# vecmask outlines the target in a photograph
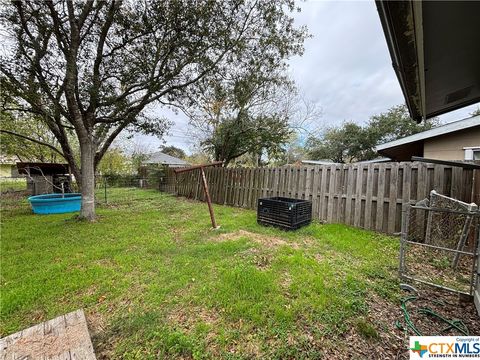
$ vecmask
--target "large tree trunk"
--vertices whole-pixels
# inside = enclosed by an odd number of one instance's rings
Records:
[[[95,219],[95,199],[94,195],[95,189],[95,169],[94,171],[95,148],[93,142],[89,139],[80,140],[81,160],[81,188],[82,200],[81,205],[80,218],[92,221]]]

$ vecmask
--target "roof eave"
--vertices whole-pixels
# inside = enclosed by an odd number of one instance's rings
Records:
[[[377,8],[392,61],[392,65],[398,80],[411,116],[415,121],[420,122],[424,119],[425,102],[425,98],[421,89],[422,77],[418,71],[419,67],[417,63],[418,59],[423,59],[423,46],[417,46],[417,42],[423,42],[422,27],[414,25],[422,20],[418,8],[421,13],[421,7],[411,2],[386,1],[376,0]],[[397,36],[401,34],[404,36]]]
[[[453,122],[418,133],[402,138],[385,143],[377,146],[376,151],[380,153],[384,150],[413,143],[424,140],[437,137],[480,126],[480,115],[475,116]]]

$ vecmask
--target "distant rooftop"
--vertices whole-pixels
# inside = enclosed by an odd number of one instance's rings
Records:
[[[52,163],[30,162],[18,162],[16,163],[19,174],[34,175],[40,175],[45,176],[49,175],[68,174],[70,173],[69,169],[69,165],[66,163]]]
[[[166,165],[174,167],[186,166],[189,165],[186,161],[169,155],[161,152],[156,152],[151,154],[150,154],[149,158],[142,163],[147,164],[157,164]]]
[[[302,164],[311,165],[338,165],[341,163],[336,163],[326,159],[322,159],[320,160],[302,160],[301,162]],[[378,158],[370,160],[356,162],[353,164],[363,164],[374,163],[387,162],[391,161],[391,159],[387,157],[380,157],[382,158]]]
[[[320,159],[322,160],[301,160],[302,164],[313,165],[333,165],[338,164],[330,160],[324,159]]]
[[[17,161],[19,161],[18,157],[16,156],[0,155],[0,164],[5,164],[12,165],[16,164]]]
[[[377,163],[388,162],[393,161],[390,158],[386,157],[379,157],[381,158],[376,158],[371,160],[367,160],[361,161],[356,162],[356,164],[364,164]]]
[[[428,139],[471,128],[480,126],[480,115],[448,123],[444,125],[409,136],[389,142],[380,145],[375,148],[381,154],[383,150]]]

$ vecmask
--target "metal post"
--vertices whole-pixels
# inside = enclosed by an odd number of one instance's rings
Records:
[[[457,252],[455,253],[454,258],[452,264],[452,268],[457,268],[460,257],[460,252],[464,247],[466,241],[470,231],[470,227],[473,219],[473,215],[466,215],[466,217],[465,221],[459,241],[456,248]]]
[[[215,230],[217,227],[213,209],[207,183],[206,178],[203,167],[200,168],[200,169],[202,180],[203,187],[205,192],[206,199],[208,206],[212,224],[212,226]]]
[[[107,204],[107,179],[108,178],[104,177],[104,196],[105,204]]]
[[[174,172],[175,179],[173,185],[173,193],[176,195],[174,196],[178,196],[178,178],[177,173]]]
[[[399,275],[402,280],[405,276],[405,248],[407,245],[406,241],[408,241],[409,222],[410,214],[410,204],[403,204],[402,213],[402,226],[401,231],[400,250],[399,255],[400,259],[399,264]]]
[[[476,232],[477,232],[476,240],[477,242],[474,248],[474,252],[476,250],[477,254],[476,275],[475,272],[475,261],[473,261],[473,265],[474,269],[473,270],[471,279],[473,284],[473,288],[471,291],[474,297],[474,303],[477,310],[478,315],[480,316],[480,226],[479,221],[480,223],[480,217],[477,222]]]

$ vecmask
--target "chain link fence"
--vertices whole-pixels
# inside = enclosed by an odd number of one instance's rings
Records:
[[[15,177],[0,177],[0,193],[5,194],[3,193],[25,192],[27,191],[27,178],[24,176],[17,176]]]
[[[123,202],[136,198],[141,193],[137,190],[144,189],[154,189],[158,190],[162,179],[158,173],[146,176],[130,175],[99,175],[95,177],[95,194],[97,203],[105,203],[122,201]],[[13,194],[30,196],[36,193],[44,193],[61,192],[62,188],[55,183],[49,184],[50,186],[44,186],[44,191],[35,191],[34,187],[39,184],[25,176],[18,176],[14,177],[0,177],[0,194]],[[63,183],[63,191],[68,192],[78,192],[79,188],[74,178],[71,179],[73,180]]]
[[[159,178],[152,176],[145,177],[134,175],[111,175],[107,176],[95,176],[95,200],[97,205],[109,207],[148,206],[154,206],[158,200]],[[36,193],[41,194],[61,191],[57,189],[52,190],[52,184],[49,186],[42,186],[49,183],[43,181],[35,182],[30,180],[24,176],[16,177],[0,177],[0,191],[3,207],[15,207],[19,204],[25,203],[26,199]],[[75,192],[79,192],[78,183],[74,179],[68,182],[68,186],[64,185],[62,189],[66,193]]]
[[[98,204],[108,204],[112,205],[117,204],[127,204],[134,201],[141,200],[147,196],[148,196],[148,192],[144,190],[152,189],[157,190],[159,189],[159,179],[155,176],[144,177],[136,175],[106,175],[102,176],[96,176],[95,181],[95,199]]]
[[[2,194],[15,193],[19,194],[22,193],[29,196],[53,193],[69,193],[77,191],[77,187],[74,181],[72,181],[70,175],[57,175],[53,176],[49,175],[18,175],[20,176],[6,177],[0,177],[0,191]]]
[[[473,295],[477,273],[480,215],[476,206],[458,202],[449,202],[444,199],[434,199],[429,202],[415,205],[406,205],[404,209],[400,255],[400,275],[403,280],[409,280],[430,285],[447,290],[466,295]]]

